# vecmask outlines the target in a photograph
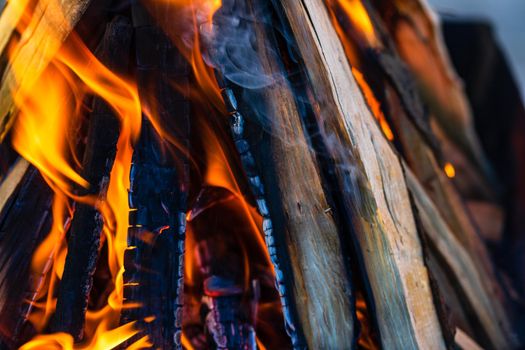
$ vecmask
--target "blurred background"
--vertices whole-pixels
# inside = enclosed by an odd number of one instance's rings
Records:
[[[520,88],[522,100],[525,100],[525,0],[429,0],[430,5],[441,15],[447,18],[452,18],[457,17],[484,20],[488,21],[492,24],[495,36],[499,41],[513,71],[515,79]]]

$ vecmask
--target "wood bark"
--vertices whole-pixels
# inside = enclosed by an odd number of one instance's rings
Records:
[[[437,349],[446,347],[432,298],[427,270],[423,262],[422,251],[415,224],[401,165],[395,153],[381,133],[360,93],[322,1],[305,0],[282,3],[298,44],[313,90],[313,100],[322,128],[332,142],[328,147],[337,163],[336,171],[345,199],[346,208],[352,212],[356,229],[356,239],[371,292],[383,348]],[[350,166],[354,172],[347,171]]]
[[[140,3],[132,5],[138,87],[143,109],[151,113],[150,118],[143,117],[141,135],[134,150],[129,200],[130,210],[130,227],[128,231],[128,241],[130,248],[125,252],[124,295],[127,303],[140,303],[141,307],[123,311],[122,322],[142,320],[153,315],[155,320],[141,324],[154,346],[164,349],[181,349],[183,294],[183,256],[185,248],[186,217],[189,180],[188,160],[191,105],[188,97],[182,91],[189,91],[190,71],[189,64],[161,28],[161,24],[172,23],[170,4],[152,4],[147,9]],[[178,143],[176,147],[160,136],[166,132]]]

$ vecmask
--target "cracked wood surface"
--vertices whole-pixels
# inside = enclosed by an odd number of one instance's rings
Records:
[[[286,217],[284,230],[286,243],[286,252],[289,256],[293,278],[292,287],[293,298],[297,306],[298,320],[309,349],[341,349],[355,346],[354,307],[352,302],[353,292],[350,279],[344,265],[344,258],[337,226],[327,198],[323,190],[320,166],[305,137],[306,131],[302,124],[300,113],[297,109],[294,93],[286,83],[280,80],[264,90],[264,98],[271,123],[270,150],[273,159],[280,196],[279,201]],[[261,49],[261,60],[269,72],[278,72],[277,63]]]
[[[356,239],[363,263],[377,317],[381,343],[385,349],[441,349],[445,347],[429,284],[428,272],[423,260],[421,245],[416,228],[400,161],[382,134],[366,104],[353,78],[343,50],[322,1],[316,0],[282,2],[294,33],[312,85],[318,118],[332,155],[338,164],[336,170],[348,209],[352,211],[356,226]]]
[[[500,349],[512,349],[518,346],[516,335],[512,333],[510,324],[505,311],[498,302],[501,297],[494,288],[487,287],[486,283],[492,281],[492,278],[487,278],[485,271],[480,271],[479,266],[462,243],[456,236],[413,173],[404,163],[407,185],[413,197],[424,232],[432,242],[432,246],[447,264],[449,268],[453,273],[458,286],[465,295],[468,303],[476,315],[493,348]]]

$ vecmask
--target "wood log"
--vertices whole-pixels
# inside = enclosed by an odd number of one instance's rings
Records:
[[[40,0],[37,4],[27,28],[22,34],[19,42],[10,58],[10,62],[3,75],[0,88],[0,141],[4,138],[12,125],[15,106],[13,102],[13,96],[23,91],[28,92],[56,53],[73,28],[89,5],[90,0],[68,0],[64,1],[48,0]],[[4,49],[6,44],[4,42],[11,34],[18,21],[16,17],[21,17],[18,6],[23,7],[23,2],[15,1],[8,4],[7,12],[3,12],[1,16],[1,24],[5,23],[2,33],[2,44]],[[15,17],[7,17],[13,15]]]
[[[345,26],[347,37],[341,39],[356,38],[354,50],[361,50],[361,58],[368,49],[374,49],[373,53],[367,55],[359,61],[359,68],[365,72],[367,80],[372,80],[374,92],[372,92],[362,77],[361,86],[371,105],[377,103],[370,94],[384,97],[381,99],[382,107],[380,113],[384,112],[393,130],[395,144],[412,170],[419,180],[445,220],[455,234],[456,243],[466,251],[471,262],[479,274],[490,277],[482,280],[484,287],[483,293],[487,293],[490,297],[484,299],[498,317],[503,318],[501,330],[487,329],[490,325],[478,326],[478,319],[483,318],[477,313],[486,311],[487,305],[482,309],[473,311],[460,302],[450,311],[454,314],[468,315],[471,325],[468,329],[484,331],[483,339],[498,338],[497,334],[509,333],[511,329],[505,308],[504,293],[500,286],[489,255],[460,197],[439,165],[435,150],[429,143],[429,139],[417,119],[409,115],[413,111],[409,107],[417,98],[408,99],[400,90],[405,86],[412,86],[410,75],[404,69],[404,65],[398,56],[396,48],[391,44],[380,20],[377,16],[373,7],[368,6],[368,11],[377,37],[373,43],[367,42],[361,28]],[[444,274],[440,274],[439,284],[444,285],[449,282],[443,281]],[[360,53],[346,53],[350,60]],[[460,295],[464,295],[464,291],[447,291]],[[478,305],[474,298],[469,301]],[[419,113],[424,113],[422,108],[418,108]]]
[[[22,0],[17,2],[10,2],[6,4],[0,4],[2,8],[0,11],[0,52],[4,53],[9,41],[11,38],[25,11],[27,11],[29,0]]]
[[[57,304],[50,328],[55,332],[68,332],[78,340],[82,337],[89,294],[93,283],[93,276],[98,258],[100,239],[103,223],[102,215],[97,208],[85,203],[77,202],[69,233],[68,250],[64,271],[58,291]],[[85,196],[92,195],[101,201],[105,200],[109,176],[114,162],[119,134],[119,121],[110,108],[100,97],[95,97],[93,104],[93,110],[90,114],[86,148],[82,165],[82,176],[90,185],[88,189],[78,195]],[[130,21],[124,17],[115,17],[107,26],[105,35],[98,50],[99,59],[111,69],[117,72],[126,72],[128,68],[132,32]]]
[[[441,261],[448,266],[448,271],[452,272],[453,276],[449,276],[453,281],[452,283],[463,303],[467,303],[464,307],[472,312],[475,320],[479,320],[479,328],[475,329],[476,337],[482,340],[484,346],[496,349],[511,349],[518,348],[519,342],[506,313],[498,301],[501,297],[495,289],[490,286],[493,277],[488,278],[469,252],[452,232],[450,227],[443,218],[436,206],[429,197],[410,169],[404,164],[407,185],[413,197],[419,219],[422,224],[425,235],[429,237],[433,250],[441,257]]]
[[[398,158],[380,131],[360,93],[322,1],[311,0],[282,3],[294,34],[312,86],[313,103],[321,128],[330,141],[327,148],[336,162],[335,170],[347,209],[353,214],[357,247],[361,255],[364,270],[370,289],[379,328],[381,343],[384,348],[445,348],[445,343],[431,294],[427,269],[423,261],[421,245],[416,228],[401,165]],[[347,170],[351,165],[353,173]]]
[[[402,57],[411,69],[418,82],[424,99],[431,109],[433,116],[438,122],[448,138],[447,142],[452,141],[465,155],[470,167],[474,167],[479,170],[477,174],[473,172],[470,176],[477,177],[476,183],[484,183],[485,188],[497,188],[498,184],[491,166],[484,153],[475,131],[470,106],[464,92],[462,84],[451,64],[442,39],[438,16],[431,9],[426,0],[397,0],[393,2],[377,0],[376,4]]]
[[[239,126],[233,125],[234,138],[238,147],[243,165],[252,187],[263,221],[263,227],[269,252],[277,276],[277,285],[281,296],[287,327],[295,349],[307,348],[318,349],[355,348],[358,334],[355,319],[354,294],[343,241],[340,236],[331,197],[325,193],[323,186],[323,172],[316,156],[309,144],[308,133],[302,121],[301,103],[288,81],[279,78],[262,89],[239,89],[239,111],[245,118],[246,137],[238,133]],[[252,34],[258,43],[256,48],[261,70],[249,73],[271,76],[285,75],[284,62],[275,54],[279,49],[272,34],[262,21],[256,24]],[[252,11],[265,18],[271,18],[269,4],[254,0]],[[227,8],[219,10],[217,16],[229,17]],[[237,111],[230,109],[234,125]],[[242,150],[244,142],[249,144],[249,150]],[[227,106],[232,106],[226,93]],[[223,37],[219,27],[218,38]]]
[[[30,166],[27,161],[20,159],[0,187],[0,198],[2,202],[0,213],[0,317],[0,339],[10,348],[16,348],[33,331],[27,321],[28,311],[31,309],[32,287],[30,264],[33,253],[50,229],[52,220],[51,208],[53,193],[35,167]]]
[[[132,6],[138,86],[143,110],[148,110],[151,115],[143,118],[141,134],[134,151],[131,175],[131,185],[129,198],[130,212],[130,227],[128,231],[129,249],[125,252],[124,295],[127,303],[139,303],[141,307],[123,311],[122,322],[138,320],[153,316],[155,320],[143,324],[143,328],[154,346],[164,349],[178,349],[182,347],[183,269],[183,257],[185,246],[186,217],[189,182],[188,160],[191,104],[182,91],[189,91],[190,65],[160,27],[160,23],[172,23],[170,4],[153,4],[147,9],[138,3]],[[160,135],[167,132],[177,141],[176,148]]]

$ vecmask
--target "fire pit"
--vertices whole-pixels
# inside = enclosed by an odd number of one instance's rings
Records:
[[[479,138],[470,100],[452,66],[435,17],[424,0],[156,0],[152,1],[50,0],[9,0],[0,16],[0,50],[2,54],[0,99],[0,344],[7,349],[380,349],[518,349],[524,344],[521,279],[493,249],[505,236],[520,242],[519,226],[510,224],[521,197],[508,194],[511,184],[523,185],[500,177],[501,164],[485,152],[486,137]]]

